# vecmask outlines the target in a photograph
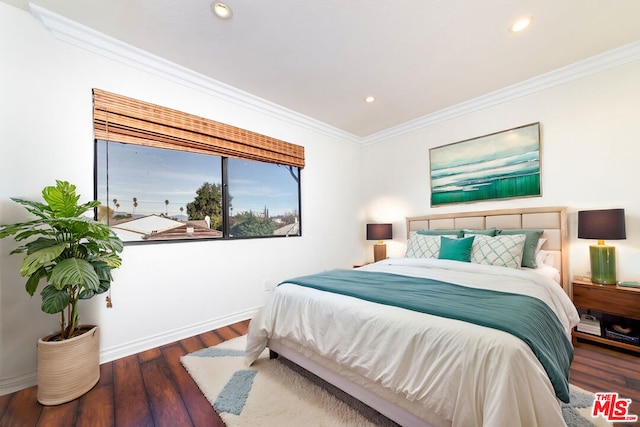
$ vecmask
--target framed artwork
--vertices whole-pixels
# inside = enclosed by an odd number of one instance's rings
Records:
[[[430,149],[431,206],[499,199],[541,196],[540,163],[540,123],[536,122],[511,129],[434,148]]]

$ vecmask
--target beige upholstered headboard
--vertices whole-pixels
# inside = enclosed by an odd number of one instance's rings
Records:
[[[408,239],[410,232],[425,229],[485,229],[495,227],[499,229],[543,229],[544,233],[540,236],[547,239],[542,249],[549,251],[553,257],[554,265],[560,272],[561,283],[565,291],[569,294],[568,249],[568,236],[566,207],[537,207],[529,208],[494,210],[430,215],[406,218],[407,232]]]

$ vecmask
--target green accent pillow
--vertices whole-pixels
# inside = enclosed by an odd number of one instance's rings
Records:
[[[454,239],[443,236],[441,236],[440,249],[438,257],[440,259],[445,259],[466,262],[470,262],[472,244],[476,236]]]
[[[463,230],[442,230],[444,229],[436,230],[428,230],[424,229],[422,230],[418,230],[417,233],[423,235],[441,236],[444,235],[450,236],[463,237]]]
[[[540,229],[510,229],[508,230],[498,230],[497,235],[512,235],[523,234],[526,236],[524,246],[521,265],[522,267],[537,268],[535,258],[536,254],[535,253],[537,246],[539,240],[544,231]]]
[[[479,235],[496,236],[497,230],[495,227],[491,227],[493,228],[483,229],[479,229],[475,230],[471,229],[463,229],[464,236],[470,235],[474,235],[479,234]]]

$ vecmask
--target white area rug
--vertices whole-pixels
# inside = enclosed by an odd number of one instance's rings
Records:
[[[347,396],[348,404],[281,362],[269,359],[267,350],[250,368],[243,357],[247,337],[243,336],[184,356],[180,359],[183,365],[194,379],[203,393],[228,427],[265,426],[303,426],[307,427],[322,426],[332,427],[345,426],[387,426],[395,424]],[[592,419],[590,415],[593,402],[593,394],[571,385],[571,403],[563,406],[563,414],[568,427],[611,426],[604,419]]]

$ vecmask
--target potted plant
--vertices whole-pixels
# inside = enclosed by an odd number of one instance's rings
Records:
[[[38,402],[47,405],[60,404],[77,398],[92,388],[99,380],[99,332],[97,326],[79,324],[79,300],[92,298],[109,290],[112,280],[111,270],[121,265],[120,253],[123,248],[123,243],[108,225],[96,221],[83,214],[101,204],[97,201],[78,204],[80,195],[76,195],[76,187],[68,182],[56,180],[56,186],[47,186],[41,191],[45,203],[14,198],[10,198],[21,205],[38,218],[24,222],[0,226],[0,238],[13,236],[16,241],[25,243],[13,250],[11,254],[21,253],[25,254],[19,271],[23,277],[27,277],[26,290],[32,297],[42,281],[46,283],[40,293],[42,300],[41,308],[44,313],[59,314],[61,327],[56,333],[40,339],[38,343]]]

